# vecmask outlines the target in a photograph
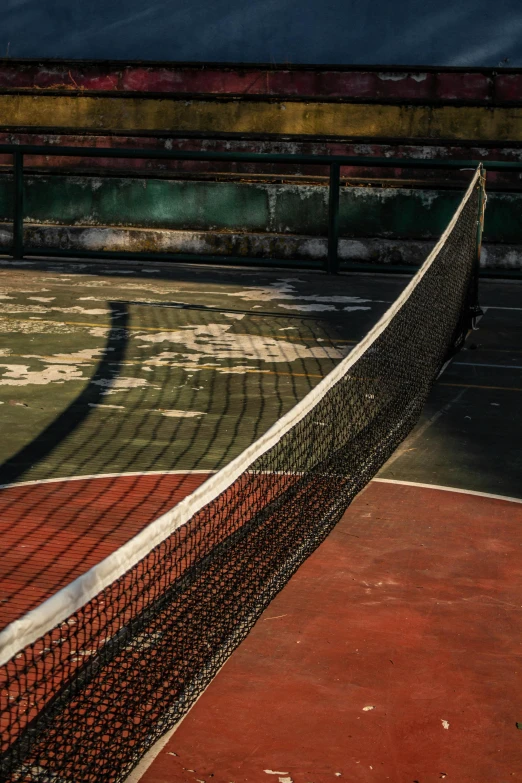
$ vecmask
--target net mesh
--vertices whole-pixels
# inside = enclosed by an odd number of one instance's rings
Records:
[[[284,426],[275,440],[220,492],[133,566],[60,623],[21,648],[0,669],[2,691],[0,721],[1,734],[0,779],[7,782],[92,783],[123,781],[149,747],[185,714],[278,591],[332,529],[356,494],[364,487],[414,425],[432,385],[446,360],[463,343],[476,293],[478,218],[484,181],[478,172],[444,237],[397,302],[350,357],[344,360],[313,392],[313,406],[307,398],[292,413],[293,426]]]

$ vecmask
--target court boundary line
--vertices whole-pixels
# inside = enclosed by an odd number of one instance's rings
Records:
[[[157,471],[149,471],[119,472],[103,474],[94,474],[43,479],[39,479],[23,482],[17,482],[8,484],[0,485],[0,490],[18,487],[33,486],[54,483],[61,483],[78,481],[127,477],[155,476],[172,475],[211,475],[217,472],[217,469],[201,470],[179,470]]]
[[[201,469],[189,470],[147,471],[122,472],[95,474],[57,478],[41,479],[4,485],[0,485],[0,490],[4,489],[43,485],[53,483],[63,483],[81,481],[88,481],[100,479],[152,476],[187,475],[213,475],[219,471],[214,469],[205,470]],[[443,485],[380,477],[374,477],[369,483],[377,482],[401,485],[474,495],[491,499],[504,500],[508,502],[522,503],[522,498]]]
[[[374,482],[391,484],[409,486],[463,494],[471,495],[484,498],[505,501],[513,503],[522,504],[522,498],[519,498],[474,490],[464,489],[457,487],[402,480],[374,477],[370,483]]]

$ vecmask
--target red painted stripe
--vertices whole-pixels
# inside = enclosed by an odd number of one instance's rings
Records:
[[[0,490],[0,534],[2,571],[0,575],[0,629],[39,604],[113,552],[156,518],[187,496],[208,478],[207,474],[122,476],[7,488]]]
[[[452,101],[469,100],[487,103],[522,100],[522,74],[512,73],[445,71],[401,71],[384,67],[379,70],[337,70],[333,68],[293,69],[248,66],[176,65],[169,66],[86,63],[20,63],[12,61],[0,63],[0,89],[84,90],[194,94],[255,95],[298,97],[415,100],[431,101],[436,100]]]
[[[53,144],[81,147],[105,147],[112,148],[174,149],[184,151],[286,152],[301,154],[317,154],[389,156],[408,159],[425,155],[461,160],[473,159],[521,162],[522,149],[469,147],[439,144],[423,145],[370,143],[362,146],[360,142],[330,141],[298,141],[286,142],[282,140],[267,141],[239,139],[235,140],[128,136],[99,136],[70,134],[25,132],[16,134],[17,141],[24,144],[49,145],[51,152]],[[300,165],[264,164],[250,164],[204,161],[158,161],[100,158],[78,158],[74,159],[50,156],[26,156],[25,167],[103,172],[134,172],[141,175],[150,171],[151,175],[160,172],[185,173],[230,173],[289,174],[307,176],[328,176],[327,167]],[[384,172],[386,178],[401,179],[440,180],[443,175],[436,171],[416,171],[398,168]],[[369,167],[343,167],[342,173],[344,177],[383,179],[383,170]],[[508,173],[487,172],[489,186],[514,185],[513,175]],[[11,143],[13,134],[0,131],[0,144]],[[0,158],[0,166],[11,166],[11,157],[3,154]],[[468,181],[468,172],[462,172],[462,182]],[[459,172],[451,172],[451,179],[455,182]]]

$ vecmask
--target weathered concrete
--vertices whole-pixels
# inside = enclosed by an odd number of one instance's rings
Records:
[[[86,252],[133,252],[139,260],[139,253],[150,251],[157,253],[226,256],[287,261],[301,260],[321,267],[327,256],[327,242],[326,238],[289,234],[280,234],[197,231],[170,231],[151,229],[125,229],[105,227],[69,227],[28,225],[25,229],[24,239],[27,247],[33,249],[43,248],[47,249],[58,248]],[[434,245],[434,241],[383,239],[360,237],[356,239],[339,239],[339,257],[341,262],[383,265],[389,264],[409,266],[417,266],[423,263]],[[484,269],[513,270],[522,268],[522,245],[484,243],[482,247],[481,265]],[[8,251],[12,242],[12,230],[4,226],[0,231],[0,248]]]
[[[232,66],[98,62],[0,62],[0,107],[13,130],[0,132],[0,141],[36,142],[52,148],[54,144],[88,145],[158,149],[266,151],[486,160],[521,160],[522,151],[522,73],[517,71],[434,69]],[[266,240],[238,235],[242,232],[298,236],[284,241],[280,235],[270,239],[269,255],[293,259],[308,242],[305,257],[322,255],[324,243],[313,240],[326,234],[327,191],[320,179],[328,175],[326,167],[198,162],[58,158],[52,154],[25,160],[43,176],[27,176],[27,222],[80,227],[74,234],[61,233],[60,242],[95,244],[130,245],[154,251],[173,246],[214,245],[213,253],[236,253],[260,257],[267,252]],[[456,206],[460,194],[418,188],[424,182],[435,188],[468,182],[469,172],[442,173],[401,168],[384,172],[371,166],[344,168],[341,176],[353,184],[391,184],[405,179],[414,189],[346,188],[341,191],[341,235],[352,238],[427,240],[440,236]],[[485,230],[485,242],[522,243],[518,174],[487,176],[490,191]],[[9,218],[12,198],[7,179],[0,179],[0,220]],[[139,233],[106,232],[105,227],[147,229]],[[46,177],[46,173],[66,168],[73,177]],[[388,259],[391,253],[381,245],[370,256]],[[507,253],[490,254],[494,264],[505,264]],[[102,238],[86,230],[87,226],[104,229]],[[4,155],[0,164],[9,169],[12,159]],[[157,176],[148,180],[128,176],[133,174]],[[509,265],[519,258],[516,250],[509,255]],[[100,178],[85,177],[86,172],[100,172]],[[49,245],[39,232],[33,240]],[[491,194],[491,188],[505,189],[505,193]],[[180,239],[182,231],[190,233],[190,239]],[[170,238],[163,230],[178,232]]]
[[[33,61],[11,59],[0,61],[0,89],[21,90],[51,90],[111,92],[168,93],[230,95],[311,96],[408,101],[428,101],[496,103],[522,100],[522,73],[508,69],[457,70],[449,68],[432,69],[392,67],[329,68],[318,65],[309,67],[285,65],[260,66],[228,64],[219,66],[211,63],[163,63],[159,64],[104,62],[53,61],[49,60]]]
[[[268,99],[264,100],[216,98],[210,100],[190,99],[166,95],[158,98],[117,96],[113,97],[59,94],[19,94],[0,93],[0,116],[9,119],[2,124],[12,126],[96,130],[147,131],[174,131],[208,133],[261,133],[294,135],[345,136],[364,138],[439,139],[490,141],[522,141],[522,108],[512,107],[355,103]]]
[[[75,176],[30,176],[26,178],[25,217],[28,222],[56,225],[107,226],[131,228],[154,228],[178,230],[267,232],[323,236],[327,235],[328,188],[322,185],[257,183],[241,182]],[[342,187],[340,194],[340,234],[349,237],[377,237],[395,239],[434,239],[441,235],[461,200],[463,191],[367,187]],[[488,200],[484,241],[515,243],[522,242],[522,224],[519,219],[522,208],[522,193],[491,193]],[[0,219],[9,220],[12,216],[12,181],[0,175]]]

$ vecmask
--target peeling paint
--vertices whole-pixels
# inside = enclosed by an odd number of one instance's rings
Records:
[[[0,368],[6,369],[0,378],[0,386],[16,386],[39,385],[47,385],[51,383],[57,383],[61,384],[68,381],[75,381],[83,378],[82,371],[74,366],[51,365],[42,371],[31,371],[27,365],[4,364],[0,364]]]
[[[105,379],[93,380],[92,383],[96,385],[109,388],[109,389],[119,391],[148,386],[152,386],[152,384],[145,379],[137,378],[130,378],[121,377],[113,379]]]
[[[282,304],[281,307],[285,309],[290,310],[304,312],[311,312],[332,311],[336,310],[335,306],[331,305],[318,304],[298,305],[294,305]]]
[[[202,416],[206,415],[206,412],[196,411],[174,410],[176,409],[170,410],[156,409],[150,412],[157,412],[166,417],[179,418],[190,418]]]
[[[89,408],[90,407],[97,408],[101,408],[118,409],[125,410],[125,406],[119,405],[102,404],[88,403]]]
[[[30,305],[8,304],[0,303],[0,312],[11,313],[49,313],[50,311],[66,313],[76,313],[88,315],[103,315],[112,313],[110,309],[87,309],[80,306],[64,307],[53,306],[47,307],[39,305]]]
[[[45,241],[30,241],[34,246],[65,246],[71,250],[86,249],[86,237],[94,231],[98,234],[99,244],[88,249],[95,250],[113,249],[138,253],[152,247],[161,252],[211,253],[218,256],[228,254],[258,258],[261,266],[264,259],[276,256],[282,259],[308,259],[320,264],[327,256],[327,243],[325,239],[296,234],[286,235],[277,234],[204,232],[172,231],[153,229],[112,229],[60,228],[49,226],[44,229],[39,228],[33,237],[45,237]],[[339,244],[340,261],[385,264],[418,265],[424,261],[434,244],[433,240],[366,237],[356,238],[341,238]],[[522,245],[507,242],[493,243],[484,241],[481,265],[490,268],[522,268]],[[106,288],[110,283],[106,280],[84,282],[83,288]],[[128,286],[135,290],[144,290],[146,284],[133,283]],[[146,288],[152,292],[162,293],[154,288]],[[0,300],[0,305],[6,306],[9,302]]]
[[[383,81],[387,81],[400,82],[410,78],[419,83],[427,80],[427,73],[405,72],[396,72],[390,71],[388,72],[382,72],[377,74],[377,78]]]
[[[310,347],[264,336],[238,334],[230,332],[231,326],[218,324],[209,324],[205,326],[187,327],[178,331],[161,332],[149,335],[138,334],[134,335],[135,339],[140,339],[146,348],[150,343],[180,344],[180,351],[165,351],[144,361],[144,365],[162,364],[171,360],[188,360],[196,362],[202,359],[247,359],[271,363],[290,362],[306,358],[320,358],[341,359],[346,354],[344,349],[329,347]],[[331,310],[333,306],[323,306]]]
[[[50,356],[30,355],[24,355],[24,358],[33,358],[45,362],[56,364],[67,364],[90,363],[105,353],[103,349],[84,349],[77,352],[68,354],[55,354]]]

